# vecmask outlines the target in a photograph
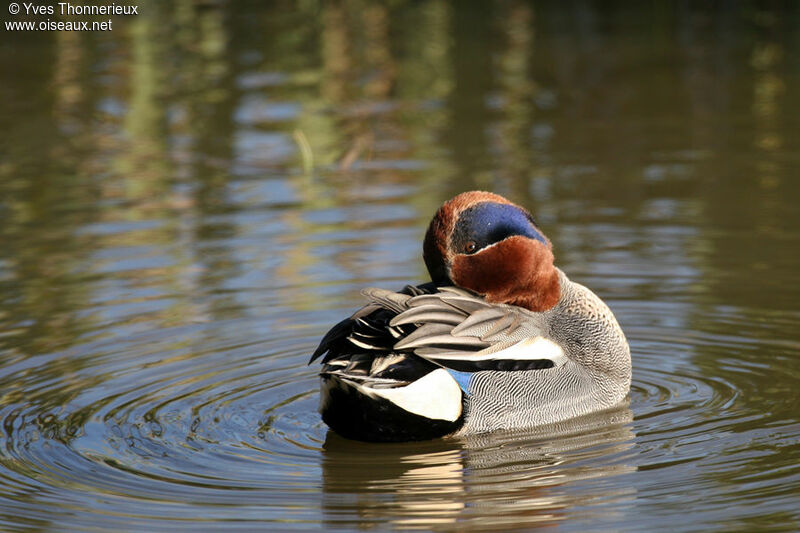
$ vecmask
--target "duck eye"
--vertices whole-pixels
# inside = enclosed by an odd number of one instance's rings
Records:
[[[477,244],[473,241],[468,241],[464,247],[464,249],[465,253],[470,254],[474,253],[477,249]]]

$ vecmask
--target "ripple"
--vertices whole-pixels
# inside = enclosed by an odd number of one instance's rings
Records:
[[[67,354],[55,354],[1,379],[0,387],[7,390],[0,413],[2,424],[2,460],[7,503],[23,504],[33,491],[53,494],[52,501],[43,501],[35,518],[45,519],[57,508],[98,512],[125,509],[129,518],[193,518],[193,505],[261,505],[267,492],[271,501],[298,504],[297,494],[285,492],[290,477],[294,487],[315,485],[314,467],[325,432],[315,412],[317,380],[305,366],[298,365],[297,353],[308,353],[311,347],[294,336],[276,335],[270,339],[220,346],[218,342],[202,349],[185,349],[180,327],[154,336],[149,350],[121,360],[119,346],[94,345],[94,367],[81,368],[81,358],[67,359]],[[213,514],[220,519],[234,517],[235,512],[219,510]],[[193,328],[195,334],[219,334]],[[141,509],[133,501],[151,502]],[[172,349],[165,349],[169,338],[174,339]],[[71,372],[58,372],[66,367],[75,367]],[[54,390],[65,396],[52,397]]]
[[[562,525],[589,501],[595,517],[634,507],[639,499],[669,498],[685,490],[687,466],[704,464],[731,473],[743,460],[764,462],[763,473],[739,479],[759,494],[782,496],[771,480],[798,478],[798,467],[770,462],[777,450],[789,449],[792,432],[783,415],[761,412],[750,399],[767,394],[752,376],[769,376],[770,368],[756,355],[766,349],[791,372],[794,343],[778,339],[752,346],[746,337],[688,328],[684,320],[663,321],[665,311],[675,315],[678,308],[621,301],[613,303],[621,317],[637,315],[636,325],[626,328],[633,351],[634,377],[629,402],[616,409],[548,427],[418,443],[379,445],[347,441],[328,431],[316,413],[318,379],[304,361],[331,313],[296,314],[289,323],[306,325],[282,330],[282,320],[258,318],[187,325],[95,341],[48,355],[11,362],[2,380],[0,459],[4,488],[3,507],[16,513],[11,523],[45,524],[58,512],[60,526],[81,528],[89,516],[103,527],[153,526],[163,520],[193,520],[202,505],[204,521],[298,520],[345,527],[389,521],[399,528],[471,529]],[[714,479],[693,479],[693,490],[712,492],[720,506],[739,498],[739,490],[720,491]],[[658,483],[642,482],[631,474],[658,469]],[[746,327],[746,318],[729,311],[723,316],[728,325]],[[25,508],[35,493],[38,506]]]
[[[657,501],[675,498],[690,486],[697,497],[714,498],[714,505],[707,505],[694,514],[695,520],[713,523],[729,519],[730,506],[741,500],[741,491],[736,489],[735,474],[746,464],[752,465],[753,455],[762,455],[773,470],[767,477],[772,483],[763,482],[753,489],[778,499],[785,498],[775,480],[780,478],[785,482],[800,475],[800,468],[787,465],[784,449],[787,443],[795,440],[794,431],[786,417],[791,400],[779,386],[769,392],[764,386],[764,382],[785,383],[785,376],[775,379],[776,369],[797,374],[793,367],[797,352],[793,343],[780,339],[778,331],[771,337],[763,332],[756,343],[750,334],[736,335],[728,332],[752,329],[751,313],[730,309],[705,316],[691,317],[666,325],[652,306],[638,317],[639,324],[658,323],[658,327],[644,326],[627,328],[634,359],[634,377],[631,393],[631,402],[634,410],[637,456],[635,462],[639,471],[659,470],[657,482],[645,484],[638,492],[642,500]],[[725,333],[719,333],[719,322],[725,322]],[[636,306],[635,302],[624,302],[621,307]]]

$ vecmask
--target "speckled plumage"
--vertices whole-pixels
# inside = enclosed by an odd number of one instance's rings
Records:
[[[513,429],[552,423],[613,406],[626,398],[631,379],[630,353],[626,339],[611,311],[595,294],[554,267],[550,241],[540,233],[528,211],[498,196],[472,191],[443,204],[431,223],[425,242],[425,260],[435,282],[394,292],[381,289],[365,289],[369,304],[330,330],[311,358],[323,356],[321,412],[326,423],[345,436],[365,440],[410,440],[455,434],[464,435],[500,429]]]
[[[470,382],[471,399],[468,415],[459,433],[468,434],[503,428],[521,428],[552,423],[613,406],[623,400],[629,391],[631,380],[631,365],[629,348],[624,335],[611,311],[601,300],[584,286],[571,282],[560,272],[562,295],[558,305],[535,318],[543,325],[542,334],[564,348],[567,359],[561,368],[520,372],[480,372],[475,374]]]

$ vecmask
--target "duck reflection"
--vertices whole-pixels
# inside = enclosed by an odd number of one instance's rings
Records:
[[[523,431],[497,432],[461,438],[412,443],[374,444],[347,440],[329,431],[324,445],[323,462],[323,501],[326,523],[341,526],[344,517],[359,516],[358,526],[385,525],[387,521],[400,528],[434,528],[503,527],[512,528],[553,525],[569,517],[573,508],[605,503],[625,501],[634,498],[633,489],[624,483],[602,481],[634,470],[631,450],[635,436],[632,429],[633,414],[626,403],[614,409],[557,424]],[[605,505],[594,511],[613,513],[616,506]],[[575,483],[590,479],[599,480],[590,484]]]

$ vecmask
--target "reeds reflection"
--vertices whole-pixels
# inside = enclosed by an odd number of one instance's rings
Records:
[[[238,525],[271,530],[321,522],[358,528],[385,526],[455,529],[549,525],[577,529],[653,529],[666,517],[676,529],[728,529],[761,524],[797,530],[798,487],[797,402],[800,281],[800,82],[798,5],[767,3],[566,3],[505,0],[485,2],[247,1],[141,0],[139,16],[116,20],[111,32],[0,32],[0,480],[0,529],[47,528],[154,529]],[[419,245],[430,217],[442,201],[473,187],[493,189],[529,207],[554,244],[558,265],[609,303],[631,341],[635,369],[631,408],[637,415],[546,435],[520,434],[379,448],[330,438],[317,413],[316,371],[304,363],[325,330],[361,305],[363,286],[395,288],[427,279]]]

